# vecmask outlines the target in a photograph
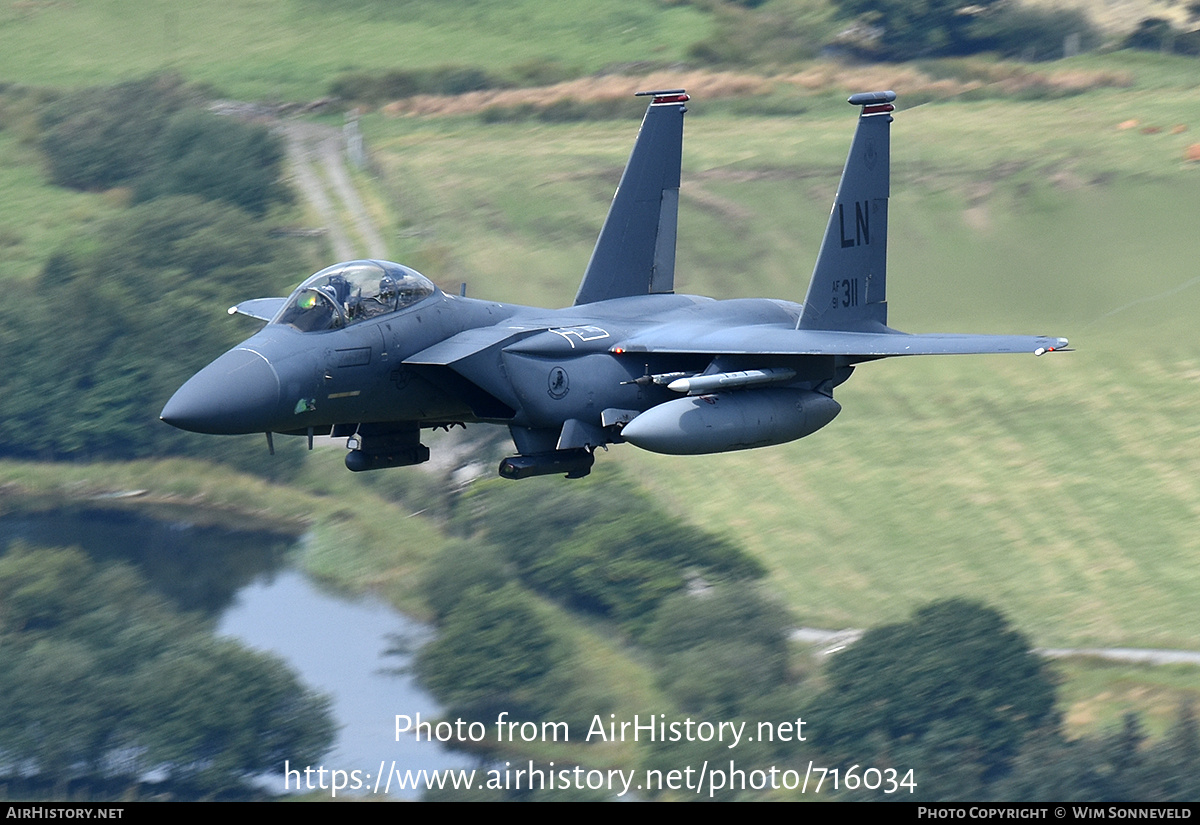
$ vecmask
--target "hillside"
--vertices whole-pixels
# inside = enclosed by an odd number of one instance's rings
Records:
[[[0,12],[0,80],[25,84],[64,87],[114,82],[161,71],[181,71],[194,81],[211,85],[219,96],[250,100],[306,101],[328,94],[328,82],[342,72],[468,64],[495,71],[542,60],[559,61],[586,72],[611,64],[650,59],[665,61],[680,60],[686,46],[708,35],[712,20],[691,5],[662,5],[651,0],[585,2],[576,0],[549,5],[526,0],[505,0],[496,3],[353,0],[296,0],[244,3],[227,0],[184,6],[149,0],[101,0],[85,3],[60,3],[48,0],[8,3]]]
[[[1118,57],[1080,62],[1076,72],[1106,71],[1135,78],[1130,86],[1047,100],[949,98],[905,110],[903,85],[893,131],[890,304],[892,324],[909,331],[1007,331],[1066,335],[1079,351],[1059,358],[949,358],[867,364],[838,392],[845,412],[829,429],[785,447],[704,458],[664,458],[621,447],[601,459],[619,462],[689,519],[737,538],[764,556],[802,621],[821,626],[857,626],[904,617],[912,606],[935,597],[968,594],[1002,604],[1040,643],[1200,647],[1195,599],[1197,430],[1187,403],[1195,390],[1200,340],[1190,320],[1200,299],[1193,267],[1200,243],[1187,226],[1198,170],[1182,161],[1200,123],[1200,91],[1173,83],[1171,62]],[[374,117],[367,127],[388,185],[397,186],[397,222],[412,233],[397,251],[447,283],[468,280],[472,294],[552,305],[568,303],[633,132],[633,121],[481,125],[468,119]],[[801,299],[853,123],[852,114],[831,89],[795,97],[796,117],[738,114],[697,94],[687,126],[677,287],[723,298],[762,295]],[[1117,128],[1134,117],[1156,131]]]

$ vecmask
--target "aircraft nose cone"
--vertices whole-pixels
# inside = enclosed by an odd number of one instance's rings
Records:
[[[265,357],[249,349],[239,348],[225,353],[186,382],[167,403],[160,416],[163,421],[181,429],[208,434],[240,434],[266,431],[276,412],[280,397],[280,383],[277,373]]]

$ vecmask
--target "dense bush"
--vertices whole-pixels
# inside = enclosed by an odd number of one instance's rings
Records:
[[[165,195],[195,195],[232,204],[256,215],[265,214],[271,203],[287,199],[287,191],[281,184],[280,175],[285,153],[282,141],[263,127],[252,127],[230,118],[216,116],[195,108],[189,108],[176,113],[165,126],[154,155],[154,163],[137,181],[137,199],[143,201]]]
[[[1136,29],[1128,35],[1122,44],[1123,48],[1196,56],[1200,54],[1200,31],[1182,31],[1174,27],[1169,20],[1161,18],[1146,18],[1141,21]]]
[[[614,480],[596,481],[585,487],[568,488],[558,483],[533,482],[517,485],[499,480],[476,486],[464,502],[459,517],[465,529],[494,545],[511,565],[515,575],[528,586],[579,611],[617,620],[632,632],[639,632],[649,615],[666,596],[684,588],[690,576],[737,580],[761,577],[765,572],[761,564],[730,541],[687,524],[643,499],[631,485]]]
[[[828,687],[816,700],[809,714],[821,722],[821,746],[831,755],[851,763],[880,762],[923,770],[916,799],[971,798],[1006,773],[1030,735],[1057,733],[1054,679],[1025,637],[1011,627],[999,611],[968,600],[946,600],[918,609],[909,621],[870,629],[860,640],[831,660],[826,673]]]
[[[1003,616],[991,608],[961,599],[934,603],[916,611],[911,621],[871,629],[861,640],[833,659],[827,672],[830,686],[821,703],[824,710],[821,715],[828,740],[851,748],[876,733],[896,742],[920,742],[938,738],[940,745],[969,742],[983,754],[993,754],[996,759],[1011,758],[1025,734],[1041,727],[1056,725],[1053,682],[1025,636],[1010,628]]]
[[[59,794],[69,781],[85,788],[122,778],[128,788],[152,773],[168,778],[168,792],[177,795],[246,795],[255,776],[281,769],[285,759],[301,764],[317,761],[332,743],[334,732],[327,699],[306,691],[284,664],[265,654],[248,651],[233,641],[213,639],[198,616],[179,614],[149,592],[134,570],[123,565],[96,565],[78,551],[16,546],[0,557],[0,780]]]
[[[41,146],[48,160],[51,179],[58,185],[85,190],[104,189],[128,184],[149,170],[162,133],[172,116],[187,106],[199,103],[176,76],[163,76],[106,87],[92,87],[67,95],[44,108],[41,118],[42,133]]]
[[[967,5],[955,0],[834,0],[834,5],[842,16],[853,20],[854,25],[840,34],[836,42],[866,56],[890,60],[907,60],[915,58],[957,56],[986,52],[1044,60],[1061,57],[1067,36],[1078,35],[1082,48],[1091,48],[1097,41],[1096,31],[1079,11],[1035,8],[1007,0],[987,0]]]
[[[787,637],[793,623],[784,609],[764,599],[752,586],[733,582],[695,593],[677,592],[662,601],[640,641],[661,659],[660,682],[685,711],[726,717],[743,714],[754,701],[782,687],[787,679],[788,656]]]
[[[224,312],[241,299],[278,294],[280,281],[295,280],[302,267],[284,241],[271,237],[268,227],[240,210],[192,197],[167,197],[133,207],[75,239],[51,257],[35,283],[14,285],[0,310],[0,355],[8,367],[0,379],[0,454],[52,458],[81,457],[126,458],[201,450],[208,454],[228,446],[185,434],[158,422],[158,414],[168,397],[192,374],[253,330]]]
[[[821,38],[828,24],[821,17],[814,17],[813,4],[797,3],[781,4],[777,2],[764,9],[758,0],[747,0],[743,2],[719,3],[713,5],[714,30],[710,36],[688,46],[688,57],[706,65],[727,64],[757,66],[788,63],[816,58],[821,48]]]
[[[446,715],[493,721],[501,711],[508,711],[514,718],[537,719],[553,708],[558,695],[557,683],[551,681],[564,666],[569,654],[529,596],[512,583],[496,588],[476,584],[465,591],[462,598],[443,618],[437,638],[420,649],[413,666],[422,684],[431,690],[446,707]]]
[[[393,69],[382,73],[356,72],[343,73],[334,79],[330,86],[330,94],[345,100],[375,105],[420,94],[434,94],[451,95],[494,88],[501,88],[511,85],[509,81],[478,67],[458,65],[448,65],[424,69]]]
[[[430,565],[424,588],[438,623],[438,638],[421,649],[414,666],[419,677],[453,711],[486,716],[504,710],[531,718],[552,718],[583,726],[614,701],[600,689],[577,678],[567,634],[560,634],[546,619],[546,598],[591,618],[599,617],[643,644],[661,666],[660,682],[683,708],[729,714],[745,708],[778,689],[788,678],[786,633],[791,623],[785,611],[763,599],[745,580],[763,576],[763,567],[735,545],[673,518],[645,499],[641,490],[600,469],[587,484],[568,486],[549,479],[516,484],[503,480],[476,483],[458,504],[453,527],[471,539],[449,544]]]
[[[990,14],[980,16],[970,29],[970,50],[977,52],[993,52],[1005,57],[1013,57],[1029,60],[1043,60],[1056,59],[1064,56],[1068,38],[1078,37],[1078,50],[1089,50],[1099,43],[1099,35],[1083,13],[1077,10],[1030,7],[1019,3],[1009,3]]]
[[[169,194],[194,194],[227,202],[261,215],[273,201],[287,199],[287,191],[279,182],[284,154],[282,142],[264,127],[214,115],[201,108],[203,101],[174,76],[163,76],[106,87],[91,87],[65,96],[45,107],[41,116],[41,148],[46,156],[52,180],[58,185],[87,190],[127,186],[138,190],[140,199]]]

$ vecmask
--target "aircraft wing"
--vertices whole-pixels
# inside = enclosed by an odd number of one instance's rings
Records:
[[[406,358],[403,363],[410,365],[425,366],[450,366],[499,345],[543,331],[546,327],[542,325],[524,325],[514,324],[510,325],[471,328],[452,336]]]
[[[803,329],[756,325],[706,329],[693,325],[669,325],[644,331],[614,345],[609,351],[618,352],[674,353],[685,354],[807,355],[830,355],[864,359],[911,355],[1012,353],[1021,352],[1040,354],[1065,348],[1068,342],[1065,338],[1040,336],[956,334],[910,334],[898,332],[861,332]]]

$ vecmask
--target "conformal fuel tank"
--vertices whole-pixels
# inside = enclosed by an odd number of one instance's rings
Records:
[[[701,454],[746,449],[784,443],[809,435],[827,424],[840,412],[841,406],[830,397],[809,390],[779,389],[756,389],[685,397],[658,405],[635,417],[621,432],[623,439],[648,451],[669,454]]]

